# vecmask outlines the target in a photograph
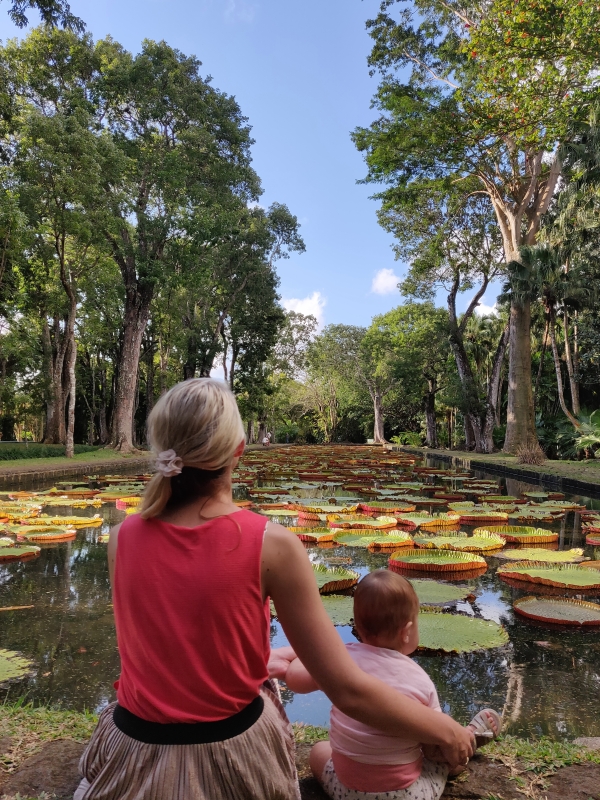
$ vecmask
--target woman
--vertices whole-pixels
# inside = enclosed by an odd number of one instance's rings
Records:
[[[362,672],[352,661],[324,609],[305,550],[295,535],[261,516],[238,508],[232,501],[231,476],[244,450],[244,433],[235,398],[225,385],[210,379],[195,379],[178,384],[158,401],[149,418],[149,438],[158,455],[157,472],[146,489],[140,514],[132,516],[111,531],[108,553],[122,674],[116,684],[118,701],[104,710],[80,765],[84,778],[74,798],[79,800],[299,800],[291,726],[268,683],[269,633],[269,598],[273,599],[280,622],[295,652],[332,702],[349,716],[391,734],[403,733],[424,743],[438,745],[449,764],[465,763],[473,752],[472,735],[447,716],[428,709]]]

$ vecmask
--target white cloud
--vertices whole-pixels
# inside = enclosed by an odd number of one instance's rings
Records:
[[[247,0],[227,0],[225,11],[225,18],[230,21],[249,23],[253,22],[256,12],[258,8],[258,4],[250,2]]]
[[[324,309],[327,301],[318,290],[304,298],[296,298],[284,299],[282,302],[284,308],[289,311],[294,311],[306,315],[312,315],[316,317],[319,329],[323,327],[324,321]]]
[[[382,295],[394,293],[398,291],[397,285],[400,281],[400,279],[391,268],[383,268],[377,272],[372,281],[371,292]]]
[[[499,312],[495,302],[494,305],[490,306],[480,302],[475,309],[475,313],[480,316],[488,316],[490,315],[497,316]]]

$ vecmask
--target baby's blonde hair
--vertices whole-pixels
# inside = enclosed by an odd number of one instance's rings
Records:
[[[170,500],[173,492],[172,480],[180,482],[185,476],[187,466],[204,473],[217,473],[206,477],[208,482],[231,463],[236,449],[244,439],[244,429],[235,398],[225,383],[209,378],[198,378],[184,381],[176,385],[160,398],[150,414],[148,421],[148,438],[155,454],[172,449],[184,464],[183,473],[172,478],[156,473],[146,487],[140,511],[142,517],[146,519],[160,515]],[[190,495],[189,502],[196,498]]]

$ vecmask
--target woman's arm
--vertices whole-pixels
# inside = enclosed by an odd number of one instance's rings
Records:
[[[453,766],[466,763],[474,751],[472,734],[446,715],[427,708],[420,703],[393,690],[383,682],[363,672],[352,660],[328,616],[321,601],[311,565],[302,544],[297,537],[281,526],[268,523],[262,553],[262,578],[263,594],[273,599],[279,619],[293,649],[317,684],[340,710],[349,716],[386,733],[412,738],[424,743],[439,745],[446,760]]]

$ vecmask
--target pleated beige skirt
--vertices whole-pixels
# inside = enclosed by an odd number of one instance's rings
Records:
[[[103,711],[90,741],[81,758],[80,771],[84,778],[75,795],[75,800],[301,800],[295,764],[295,749],[292,729],[277,695],[265,686],[261,692],[264,699],[264,710],[258,721],[244,733],[222,742],[190,745],[158,745],[142,743],[127,736],[113,724],[113,703]]]

